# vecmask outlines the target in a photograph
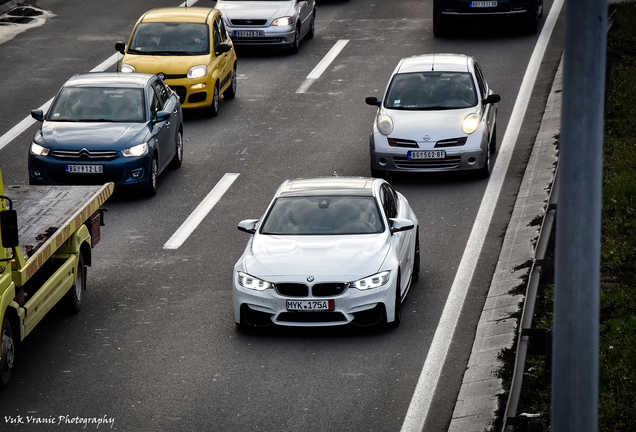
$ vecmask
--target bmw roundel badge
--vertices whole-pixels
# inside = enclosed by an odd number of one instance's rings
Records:
[[[307,279],[308,282],[312,282],[316,279],[312,276],[308,276]]]

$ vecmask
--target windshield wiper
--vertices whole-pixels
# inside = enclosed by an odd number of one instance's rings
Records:
[[[99,118],[101,119],[80,119],[76,121],[83,122],[117,122],[117,120],[107,119]]]

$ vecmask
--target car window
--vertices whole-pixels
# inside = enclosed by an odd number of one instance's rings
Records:
[[[153,22],[151,23],[140,23],[136,28],[132,36],[128,49],[128,53],[143,55],[201,55],[209,53],[209,33],[207,24],[197,23],[189,23],[171,22],[157,23]]]
[[[386,184],[383,184],[380,190],[380,197],[385,214],[388,219],[397,217],[397,213],[396,198],[394,192],[392,188]]]
[[[455,109],[476,106],[477,98],[471,73],[449,72],[423,72],[421,73],[404,73],[394,75],[383,103],[386,108],[409,110]]]
[[[227,32],[223,21],[220,15],[218,15],[216,20],[219,27],[220,35],[222,42],[226,42],[228,38]]]
[[[263,222],[261,230],[261,234],[280,235],[334,235],[357,234],[370,234],[384,232],[383,224],[375,200],[371,197],[323,196],[311,196],[309,197],[290,197],[278,198]]]
[[[221,40],[220,33],[217,22],[215,21],[213,25],[213,45],[216,52],[218,45],[222,42]]]
[[[157,79],[152,84],[153,89],[158,97],[158,102],[163,110],[164,106],[165,107],[169,99],[169,94],[165,86],[161,81]]]
[[[156,93],[154,91],[150,93],[150,106],[151,116],[153,119],[157,117],[156,116],[157,112],[162,110],[162,106],[158,97]]]
[[[478,64],[476,63],[475,62],[475,67],[476,77],[480,91],[481,97],[484,98],[487,96],[487,85],[484,78],[480,68]]]
[[[144,122],[143,97],[142,90],[133,88],[85,87],[68,87],[62,89],[54,104],[50,109],[48,121],[83,122]]]

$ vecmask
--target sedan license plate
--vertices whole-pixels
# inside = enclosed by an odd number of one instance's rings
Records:
[[[329,311],[333,311],[335,308],[335,304],[334,300],[307,301],[286,300],[286,307],[288,311],[308,312]]]
[[[66,165],[65,170],[67,173],[80,174],[99,174],[103,173],[103,165]]]
[[[475,8],[493,7],[497,7],[497,1],[473,1],[470,3],[470,7]]]
[[[261,38],[265,36],[263,31],[234,31],[233,37],[257,38]]]
[[[435,150],[431,151],[408,151],[408,159],[445,159],[446,155],[444,150]]]

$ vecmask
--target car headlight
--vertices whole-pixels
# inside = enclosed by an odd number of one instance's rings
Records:
[[[377,126],[379,130],[383,135],[387,135],[388,136],[393,130],[393,126],[394,128],[393,122],[390,116],[383,114],[378,117],[377,122]]]
[[[467,134],[472,134],[476,130],[479,125],[479,118],[476,114],[472,113],[474,114],[469,114],[464,120],[462,125],[463,129],[463,131]]]
[[[274,26],[287,26],[291,24],[292,22],[292,18],[290,17],[280,17],[282,18],[275,19],[272,23],[271,25]]]
[[[349,282],[349,286],[361,290],[376,288],[380,287],[384,285],[389,282],[390,271],[385,271],[350,283]]]
[[[206,75],[207,73],[207,67],[204,65],[198,65],[191,68],[190,68],[187,74],[187,78],[192,79],[200,78]]]
[[[242,272],[238,272],[238,283],[242,286],[249,289],[261,291],[274,287],[272,283],[259,279]]]
[[[122,64],[120,68],[120,71],[125,73],[129,73],[136,72],[136,70],[133,66],[126,64]]]
[[[30,152],[35,155],[42,156],[47,156],[49,153],[49,149],[46,148],[41,146],[34,142],[31,145]]]
[[[122,155],[125,157],[140,157],[146,155],[148,152],[148,145],[147,143],[143,143],[124,150],[122,150]]]

